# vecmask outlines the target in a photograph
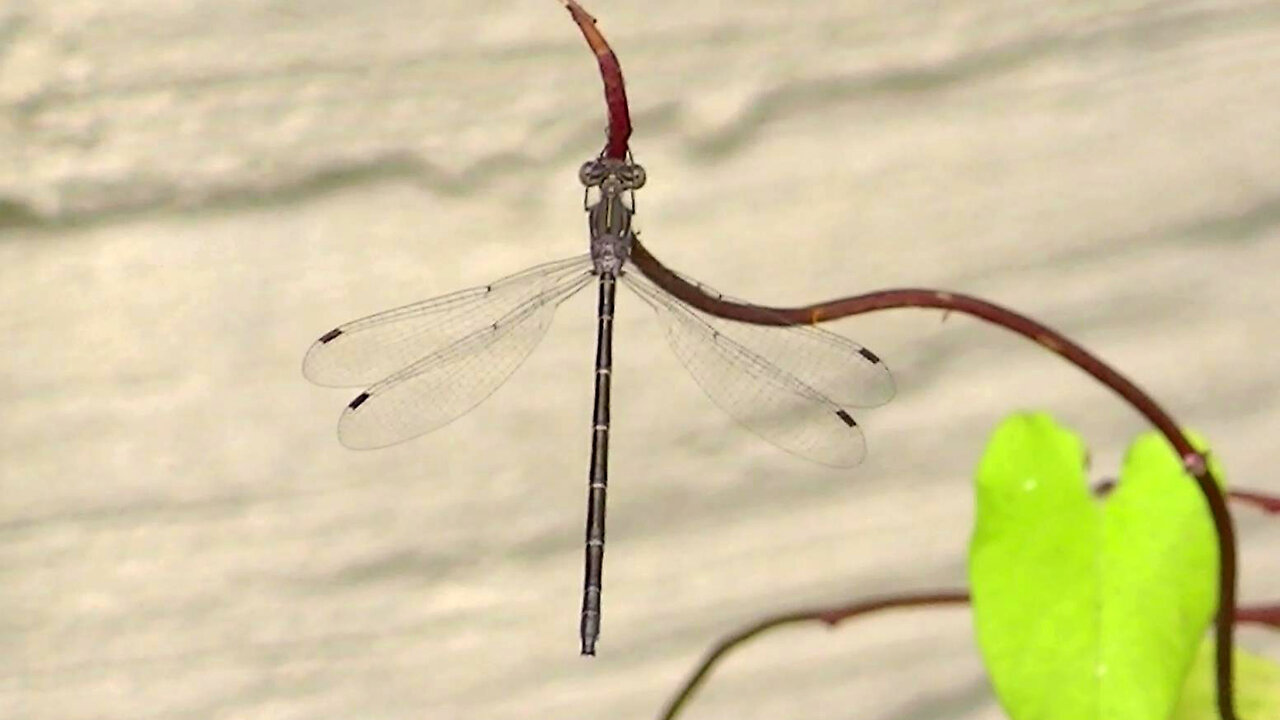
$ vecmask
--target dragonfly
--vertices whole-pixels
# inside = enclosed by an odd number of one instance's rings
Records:
[[[630,155],[613,159],[602,154],[579,168],[590,240],[588,253],[535,266],[485,285],[463,290],[352,321],[323,334],[307,352],[303,365],[304,377],[323,387],[366,387],[343,410],[337,428],[341,443],[356,450],[387,447],[438,429],[469,412],[500,387],[528,357],[547,332],[557,307],[595,280],[598,289],[597,326],[582,608],[580,618],[581,654],[594,656],[600,631],[609,445],[613,323],[617,284],[625,285],[654,311],[676,356],[711,400],[742,425],[783,450],[824,465],[846,468],[860,463],[866,453],[864,435],[847,408],[871,408],[887,403],[895,393],[892,375],[877,355],[845,337],[809,325],[741,323],[708,316],[663,290],[628,264],[637,230],[633,229],[636,191],[646,183],[646,172]],[[715,290],[685,278],[710,294]]]

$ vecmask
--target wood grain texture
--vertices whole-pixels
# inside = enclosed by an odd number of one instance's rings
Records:
[[[601,655],[587,662],[575,654],[594,325],[588,296],[566,303],[543,345],[503,389],[469,416],[430,436],[383,452],[353,453],[338,445],[332,428],[349,394],[308,386],[297,369],[308,344],[340,321],[496,278],[586,248],[576,170],[603,142],[604,118],[594,60],[557,2],[8,1],[0,14],[0,400],[0,718],[649,718],[708,644],[758,615],[812,603],[961,583],[972,508],[968,478],[990,427],[1009,410],[1050,409],[1093,443],[1095,473],[1109,476],[1140,422],[1105,393],[1029,345],[964,320],[911,312],[840,323],[836,328],[872,348],[894,368],[901,394],[885,409],[860,414],[871,457],[852,473],[813,468],[765,445],[721,415],[677,365],[644,305],[623,294],[616,334],[610,528]],[[673,266],[734,295],[789,304],[901,284],[951,287],[1024,309],[1091,346],[1213,441],[1234,484],[1280,493],[1274,440],[1280,430],[1280,284],[1280,10],[1273,2],[957,3],[601,2],[591,5],[627,71],[636,154],[650,175],[638,205],[646,244]],[[689,718],[1000,718],[979,665],[966,612],[889,615],[838,631],[792,630],[754,645],[717,674]],[[1280,598],[1280,527],[1240,511],[1244,599]],[[1276,637],[1244,631],[1244,643],[1280,658]]]

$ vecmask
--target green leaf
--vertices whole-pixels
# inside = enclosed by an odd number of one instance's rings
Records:
[[[1235,706],[1238,716],[1247,720],[1280,720],[1280,666],[1265,658],[1237,649],[1234,655],[1235,661],[1234,683],[1235,687]],[[1172,720],[1219,720],[1216,704],[1216,671],[1214,657],[1215,642],[1209,637],[1203,642],[1194,662]]]
[[[1195,653],[1216,608],[1217,551],[1214,531],[1205,501],[1166,441],[1157,434],[1142,435],[1130,446],[1118,485],[1105,499],[1095,497],[1086,484],[1084,443],[1045,413],[1029,413],[1010,416],[994,431],[977,471],[975,528],[970,547],[970,579],[977,638],[997,695],[1012,720],[1169,720]]]

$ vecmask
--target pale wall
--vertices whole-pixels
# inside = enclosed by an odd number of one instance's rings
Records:
[[[967,478],[991,426],[1015,407],[1049,408],[1090,438],[1098,474],[1110,473],[1141,420],[1082,376],[1029,344],[963,318],[904,311],[834,325],[886,357],[901,393],[886,409],[861,413],[872,455],[854,472],[825,471],[770,448],[720,414],[681,370],[643,304],[623,294],[617,331],[612,485],[602,655],[588,662],[575,654],[594,325],[591,292],[567,302],[544,344],[503,390],[454,426],[391,450],[355,454],[337,444],[332,425],[350,395],[307,385],[298,363],[315,336],[346,319],[470,285],[586,249],[576,166],[600,148],[604,118],[596,67],[577,30],[555,1],[5,1],[0,10],[0,315],[0,716],[7,718],[649,718],[712,639],[765,612],[898,590],[962,584],[971,505]],[[1235,483],[1280,493],[1276,440],[1280,430],[1280,282],[1280,6],[1273,2],[596,2],[590,6],[624,62],[636,126],[632,147],[650,173],[639,207],[646,243],[671,266],[754,301],[803,302],[897,284],[971,291],[1030,312],[1091,346],[1213,440]],[[798,629],[758,643],[720,672],[688,718],[997,718],[963,609],[871,619],[837,633]],[[1244,599],[1280,598],[1280,528],[1242,512]],[[1280,657],[1277,639],[1253,632],[1246,640]]]

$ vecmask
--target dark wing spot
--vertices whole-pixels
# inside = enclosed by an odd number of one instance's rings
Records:
[[[348,409],[355,410],[367,400],[371,395],[367,392],[363,392],[352,400],[348,405]]]
[[[845,410],[841,409],[836,411],[836,416],[849,427],[856,427],[857,423]]]
[[[325,334],[317,341],[323,344],[327,343],[331,341],[342,334],[342,329],[334,329]]]
[[[880,363],[881,359],[871,351],[865,348],[860,347],[858,351],[859,354],[872,363]]]

